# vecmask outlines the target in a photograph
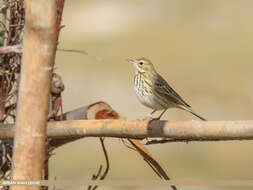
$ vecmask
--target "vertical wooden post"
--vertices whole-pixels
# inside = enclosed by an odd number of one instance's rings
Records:
[[[21,76],[19,88],[16,127],[14,143],[13,168],[13,180],[40,180],[42,176],[42,169],[44,160],[46,132],[46,124],[48,112],[49,95],[51,75],[52,73],[55,56],[56,46],[56,0],[25,0],[25,21],[24,44],[24,48],[22,61]],[[39,189],[39,186],[12,186],[12,190],[29,189]]]

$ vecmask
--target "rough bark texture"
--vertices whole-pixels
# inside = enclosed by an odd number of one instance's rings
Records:
[[[55,55],[56,45],[56,1],[52,0],[26,0],[25,3],[26,10],[25,19],[24,48],[21,72],[21,79],[19,89],[17,114],[16,129],[14,143],[13,168],[13,173],[12,175],[14,180],[40,180],[42,175],[42,167],[44,160],[47,116],[48,114],[48,108],[50,84],[51,77]],[[39,186],[12,186],[12,190],[23,189],[39,189]]]

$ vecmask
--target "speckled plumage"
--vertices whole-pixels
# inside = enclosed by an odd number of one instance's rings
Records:
[[[135,60],[128,59],[128,61],[132,63],[135,69],[134,84],[134,89],[137,97],[143,105],[144,105],[154,110],[151,114],[158,110],[164,110],[159,117],[154,119],[159,119],[165,112],[169,108],[179,108],[188,111],[202,120],[206,120],[194,112],[193,112],[189,104],[188,104],[182,99],[180,95],[173,90],[166,81],[161,75],[157,73],[151,61],[145,58],[140,58]]]

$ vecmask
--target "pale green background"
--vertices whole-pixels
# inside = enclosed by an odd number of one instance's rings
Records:
[[[193,108],[196,112],[210,120],[252,120],[253,102],[252,72],[253,68],[253,26],[252,22],[253,10],[253,0],[136,0],[132,1],[118,0],[111,0],[105,1],[99,0],[66,1],[63,17],[63,24],[67,26],[61,30],[59,48],[85,50],[89,55],[64,52],[58,52],[56,62],[57,71],[63,78],[66,88],[63,94],[63,102],[64,112],[101,100],[106,101],[117,111],[128,119],[144,118],[151,110],[140,104],[135,96],[133,89],[133,67],[124,60],[130,58],[146,57],[152,60],[157,69],[171,85]],[[186,143],[176,143],[148,146],[149,150],[166,170],[172,179],[252,179],[252,164],[253,154],[251,141],[236,141],[234,142]],[[88,138],[66,145],[56,150],[50,162],[50,177],[60,179],[90,179],[93,173],[97,171],[99,164],[104,163],[104,159],[98,139],[94,138]],[[108,150],[111,166],[107,179],[158,179],[138,154],[126,148],[120,140],[107,138],[105,142]],[[188,113],[180,110],[170,109],[162,119],[171,120],[187,120],[198,119]],[[214,187],[180,187],[184,190],[213,189],[244,189],[240,187],[227,188]],[[118,189],[118,188],[100,187],[98,189]],[[143,189],[141,188],[119,188],[122,189]],[[153,186],[148,189],[157,189]]]

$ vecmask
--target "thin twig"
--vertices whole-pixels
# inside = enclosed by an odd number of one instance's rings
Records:
[[[98,171],[96,175],[94,173],[92,176],[92,180],[96,180],[101,174],[103,166],[101,165],[100,164]],[[88,190],[91,190],[92,186],[93,185],[89,185],[88,188]]]
[[[100,178],[100,180],[103,180],[106,176],[109,170],[110,165],[109,164],[109,159],[104,143],[104,138],[100,138],[100,140],[104,154],[106,161],[106,168],[103,174]]]
[[[0,13],[3,13],[8,7],[7,3],[4,3],[0,8]]]
[[[172,138],[171,139],[167,139],[155,140],[150,140],[145,143],[147,145],[157,144],[161,144],[173,142],[183,142],[187,143],[192,140],[185,140]]]
[[[23,49],[22,50],[22,45],[20,44],[16,44],[18,45],[4,46],[0,47],[0,54],[17,53],[22,53]]]
[[[70,49],[65,49],[57,48],[58,51],[69,52],[78,53],[86,55],[88,55],[88,53],[84,51],[80,50]]]
[[[106,168],[103,174],[100,178],[100,180],[102,180],[107,176],[109,169],[110,165],[109,164],[109,159],[104,143],[104,138],[99,138],[101,143],[105,158],[106,162]],[[97,185],[93,187],[92,190],[96,190],[98,186]],[[91,189],[91,186],[89,186],[88,189],[89,190]],[[98,175],[97,176],[95,179],[97,179]]]

